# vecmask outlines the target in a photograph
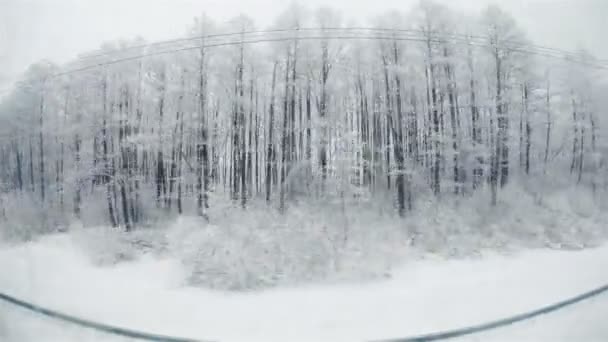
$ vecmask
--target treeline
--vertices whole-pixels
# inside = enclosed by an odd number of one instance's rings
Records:
[[[255,30],[251,20],[241,15],[225,27],[215,26],[210,18],[198,17],[188,30],[190,38],[150,45],[140,40],[113,43],[61,67],[45,61],[32,66],[12,93],[1,99],[0,195],[7,200],[21,196],[33,197],[40,206],[81,220],[83,203],[95,199],[105,207],[107,223],[129,229],[160,213],[196,214],[207,218],[211,194],[224,194],[244,209],[253,198],[285,212],[291,200],[334,196],[393,193],[395,210],[402,216],[415,209],[416,197],[426,193],[448,198],[489,190],[488,199],[496,206],[501,190],[516,178],[532,180],[559,174],[569,184],[585,183],[597,189],[600,170],[604,169],[596,85],[601,64],[586,53],[574,55],[531,45],[511,17],[494,6],[484,11],[480,18],[462,19],[450,9],[425,1],[410,13],[388,12],[368,28],[345,26],[336,12],[325,8],[313,12],[292,5],[276,22],[279,29]]]

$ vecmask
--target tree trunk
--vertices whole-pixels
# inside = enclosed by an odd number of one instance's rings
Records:
[[[531,139],[532,129],[530,121],[529,104],[529,91],[527,83],[524,88],[525,112],[525,173],[528,175],[530,172],[530,159],[531,143]]]
[[[29,168],[30,188],[32,193],[35,193],[35,187],[34,166],[34,156],[33,149],[32,138],[30,135],[29,140]]]
[[[118,224],[114,209],[113,200],[113,195],[111,182],[113,181],[111,175],[112,172],[108,154],[109,147],[108,146],[107,118],[108,114],[107,103],[107,81],[104,79],[102,86],[103,93],[102,98],[103,105],[102,138],[102,147],[104,166],[103,179],[106,185],[106,197],[108,208],[108,212],[111,225],[115,228],[118,227]]]
[[[75,157],[75,169],[77,173],[77,178],[75,186],[74,203],[74,215],[79,221],[81,217],[81,188],[82,184],[79,172],[80,168],[81,155],[80,148],[81,142],[80,137],[77,132],[74,139]]]
[[[268,137],[267,146],[265,185],[266,187],[266,199],[267,203],[270,203],[271,196],[272,182],[272,175],[274,166],[276,163],[274,149],[274,139],[273,135],[274,131],[274,109],[276,80],[277,62],[275,62],[273,68],[271,91],[269,109]]]
[[[322,62],[321,71],[321,94],[319,115],[320,123],[320,135],[319,160],[322,177],[322,183],[323,187],[327,178],[328,168],[327,145],[327,103],[328,102],[327,85],[330,70],[328,46],[327,41],[323,41],[321,45],[322,53],[321,64]]]
[[[572,104],[573,126],[573,141],[572,160],[570,169],[570,173],[573,174],[575,170],[575,168],[577,164],[577,152],[579,148],[578,145],[578,135],[579,137],[578,129],[577,106],[574,97],[572,99]]]
[[[544,173],[546,173],[549,154],[550,147],[551,129],[552,123],[551,112],[550,89],[549,80],[547,80],[546,107],[546,118],[547,116],[546,131],[545,147],[544,158]]]
[[[285,89],[283,101],[283,121],[281,145],[281,171],[279,207],[280,212],[284,212],[285,208],[285,201],[287,182],[287,176],[289,172],[288,168],[290,147],[289,146],[289,136],[290,138],[289,125],[288,100],[290,87],[289,86],[290,57],[289,50],[286,58],[285,77]]]
[[[456,97],[455,82],[452,67],[449,61],[450,57],[446,48],[444,46],[444,57],[446,60],[445,71],[448,84],[447,86],[448,90],[448,98],[450,110],[450,117],[452,138],[453,160],[453,170],[454,192],[457,195],[460,191],[462,186],[460,176],[458,141],[458,109],[456,103]]]
[[[40,191],[41,201],[44,205],[45,197],[45,189],[46,185],[45,176],[45,170],[44,149],[43,130],[44,126],[43,122],[44,108],[44,95],[42,92],[45,90],[41,90],[40,100],[39,115],[39,163],[40,185]]]
[[[503,187],[508,183],[509,171],[509,156],[508,135],[509,125],[508,116],[504,108],[503,97],[502,72],[502,61],[498,56],[498,52],[496,52],[496,97],[498,134],[497,151],[498,153],[497,158],[500,171],[500,186]]]
[[[15,154],[16,162],[16,167],[15,171],[16,173],[16,177],[17,187],[19,191],[23,191],[23,178],[22,155],[19,149],[18,144],[16,141],[13,144],[13,149]]]

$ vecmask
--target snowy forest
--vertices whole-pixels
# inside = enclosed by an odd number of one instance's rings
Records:
[[[0,97],[0,223],[6,236],[21,236],[67,230],[72,224],[112,227],[121,231],[140,230],[178,216],[199,217],[200,226],[219,223],[224,216],[255,212],[270,221],[295,215],[304,222],[318,215],[344,213],[377,215],[412,239],[435,228],[405,224],[423,215],[438,215],[445,208],[474,210],[482,208],[499,216],[523,199],[528,211],[547,209],[546,197],[560,191],[567,197],[574,192],[586,193],[595,207],[606,196],[608,147],[603,119],[608,63],[582,50],[573,53],[533,44],[512,17],[497,7],[488,7],[478,16],[468,16],[433,2],[423,2],[407,13],[392,11],[371,20],[367,26],[344,19],[336,9],[289,6],[270,28],[260,28],[244,14],[222,24],[203,14],[185,27],[186,37],[160,42],[147,42],[141,38],[106,43],[61,66],[45,60],[30,67],[13,89]],[[346,244],[346,223],[339,231]]]
[[[124,0],[55,1],[51,4],[33,1],[12,4],[21,36],[47,36],[44,30],[84,30],[68,40],[78,51],[94,31],[110,36],[108,25],[145,15],[154,26],[153,7],[176,6],[189,15],[169,40],[151,41],[138,37],[93,44],[100,47],[60,63],[44,60],[30,66],[0,97],[0,341],[125,341],[129,339],[185,341],[415,341],[468,337],[485,341],[608,341],[607,273],[608,263],[608,60],[593,56],[594,45],[567,50],[543,45],[536,30],[525,30],[525,16],[493,6],[463,12],[453,0],[421,0],[411,7],[355,20],[347,17],[348,9],[314,8],[292,3],[262,26],[245,13],[225,21],[209,12],[188,13],[199,1],[150,0],[128,1],[134,12],[118,14]],[[591,31],[596,28],[584,11],[608,12],[605,0],[573,1],[544,17],[559,23],[572,19]],[[15,37],[13,56],[27,56],[30,43]],[[86,31],[66,19],[92,20]],[[382,7],[382,1],[365,4],[354,0],[352,6]],[[572,18],[555,16],[572,8]],[[231,5],[221,2],[215,9],[225,10]],[[542,1],[545,10],[559,5]]]

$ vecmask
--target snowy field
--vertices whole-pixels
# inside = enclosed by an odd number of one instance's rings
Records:
[[[370,11],[361,6],[364,0],[305,1],[227,0],[218,2],[153,0],[0,1],[0,12],[10,13],[20,37],[6,47],[7,57],[32,56],[18,66],[0,62],[0,84],[5,73],[13,84],[0,91],[0,293],[80,319],[144,333],[218,342],[344,342],[385,341],[475,326],[542,308],[608,285],[608,98],[608,59],[589,42],[601,13],[608,14],[608,7],[587,5],[560,6],[566,1],[449,0],[369,1]],[[466,337],[462,341],[608,342],[608,293],[514,325]],[[128,340],[55,320],[0,301],[0,342],[115,342]],[[153,22],[166,41],[152,41],[144,19]],[[71,33],[80,31],[81,43],[70,42]],[[68,16],[49,15],[53,6]],[[162,2],[162,17],[151,16]],[[68,54],[52,61],[56,49]],[[564,26],[561,12],[573,17]],[[58,46],[52,36],[63,36]],[[70,20],[78,16],[85,25]]]
[[[532,309],[573,296],[604,284],[608,279],[608,246],[576,251],[532,250],[511,255],[486,253],[476,258],[452,260],[429,256],[407,262],[394,272],[390,279],[365,284],[351,285],[342,284],[274,289],[254,292],[222,292],[184,286],[183,280],[187,272],[178,260],[148,256],[109,267],[94,266],[77,245],[72,235],[65,234],[46,237],[26,244],[0,248],[0,290],[43,306],[88,319],[122,327],[155,333],[216,341],[360,341],[407,336],[470,325],[500,318]],[[608,295],[602,295],[564,310],[509,327],[462,339],[468,341],[608,341]],[[47,341],[120,341],[124,340],[50,320],[3,303],[0,307],[0,341],[12,342]]]

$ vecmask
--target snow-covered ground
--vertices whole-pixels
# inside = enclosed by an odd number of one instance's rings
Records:
[[[408,262],[396,271],[391,279],[367,284],[347,285],[343,284],[276,289],[259,292],[237,293],[217,292],[182,286],[186,271],[178,260],[147,257],[109,267],[95,267],[77,246],[70,234],[42,238],[35,242],[0,249],[0,291],[64,312],[109,324],[161,334],[219,341],[357,341],[407,336],[479,323],[536,308],[594,288],[608,281],[608,246],[578,251],[533,250],[512,255],[485,254],[475,259],[448,260],[430,257]],[[509,327],[462,339],[468,341],[608,341],[608,295],[603,295],[564,310]],[[0,341],[15,342],[42,341],[123,341],[114,337],[61,323],[0,303]]]

